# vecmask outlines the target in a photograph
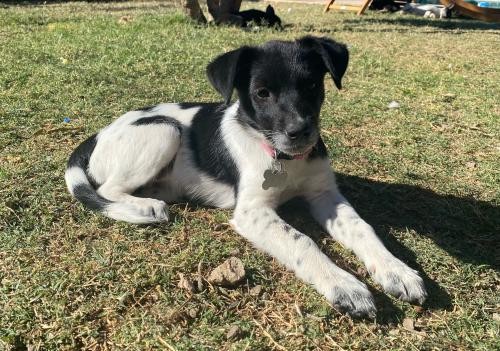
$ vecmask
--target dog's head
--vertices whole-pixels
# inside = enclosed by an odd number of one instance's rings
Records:
[[[281,23],[281,19],[275,14],[274,8],[270,5],[268,5],[265,12],[265,19],[268,24],[271,27],[275,27],[276,25],[279,29],[280,28],[282,27]]]
[[[348,52],[346,46],[330,39],[307,36],[295,41],[271,41],[257,47],[244,47],[219,56],[207,66],[207,73],[211,84],[224,97],[226,105],[230,102],[233,90],[236,89],[240,102],[239,120],[242,124],[259,132],[276,149],[290,155],[296,155],[304,153],[317,143],[319,136],[319,116],[324,97],[324,78],[326,73],[330,74],[336,86],[340,89],[342,77],[346,70],[348,62]]]

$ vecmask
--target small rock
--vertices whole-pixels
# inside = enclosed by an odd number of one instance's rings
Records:
[[[235,340],[240,339],[243,333],[240,327],[236,325],[234,325],[230,327],[226,335],[226,339],[229,340]]]
[[[426,310],[421,306],[414,306],[414,311],[417,313],[422,313]]]
[[[187,291],[191,293],[194,293],[196,290],[194,285],[192,281],[188,278],[183,275],[185,274],[179,273],[179,279],[178,287]]]
[[[118,23],[123,24],[125,24],[131,21],[132,19],[132,17],[130,16],[123,16],[119,18]]]
[[[397,101],[392,101],[388,104],[388,108],[391,109],[397,109],[401,106],[400,105]]]
[[[240,283],[245,276],[245,271],[244,266],[241,260],[235,257],[231,257],[222,264],[214,269],[210,274],[207,280],[212,284],[225,287],[233,287]]]
[[[471,169],[475,169],[477,167],[477,163],[473,161],[470,161],[466,163],[467,168],[473,170]]]
[[[496,322],[500,322],[500,313],[493,313],[493,317],[492,315],[493,320],[498,321]]]
[[[398,335],[400,333],[399,329],[392,329],[387,333],[390,335]]]
[[[197,308],[193,307],[194,308],[190,308],[187,312],[187,315],[193,319],[197,317],[199,312],[199,310]]]
[[[263,289],[261,285],[257,285],[255,286],[249,290],[249,294],[252,296],[254,296],[258,297],[262,293],[262,289]]]
[[[414,320],[410,318],[405,318],[402,324],[404,328],[410,331],[414,331],[415,329],[414,324]]]
[[[236,248],[234,249],[233,249],[228,253],[232,256],[236,256],[240,255],[241,252],[240,249]]]
[[[443,101],[446,102],[451,102],[456,99],[456,94],[448,93],[443,95]]]

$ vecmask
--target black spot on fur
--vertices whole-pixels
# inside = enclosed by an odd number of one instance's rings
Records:
[[[299,266],[302,264],[302,259],[300,258],[299,257],[296,261],[296,265]]]
[[[137,109],[135,110],[138,111],[149,112],[155,108],[157,106],[155,105],[153,106],[148,106]]]
[[[196,114],[193,119],[190,129],[189,139],[194,158],[195,165],[204,173],[221,182],[234,187],[235,197],[239,179],[239,172],[223,140],[220,129],[221,125],[221,121],[224,113],[224,105],[219,103],[202,104],[200,109]]]
[[[289,233],[291,231],[292,227],[289,225],[285,225],[284,228],[285,232]]]
[[[94,188],[98,188],[99,184],[95,180],[87,171],[90,158],[95,147],[97,142],[96,138],[97,134],[94,134],[87,139],[77,147],[71,155],[67,163],[67,168],[76,167],[83,169],[87,177],[87,178]]]
[[[303,235],[301,233],[297,232],[296,231],[293,235],[293,239],[295,240],[299,240]]]
[[[207,104],[201,103],[184,102],[182,103],[178,103],[178,106],[182,109],[188,109],[196,107],[202,107]]]
[[[181,134],[182,130],[182,126],[179,121],[171,117],[160,115],[157,115],[153,116],[140,118],[133,122],[132,125],[139,126],[143,125],[158,124],[167,124],[173,126],[178,129],[178,130]]]
[[[314,147],[310,154],[309,154],[307,158],[308,160],[312,160],[318,158],[327,158],[328,154],[326,147],[321,137],[320,136],[317,143]]]

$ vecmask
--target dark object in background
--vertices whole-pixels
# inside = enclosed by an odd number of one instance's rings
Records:
[[[278,28],[282,29],[281,20],[275,13],[274,8],[270,5],[268,5],[265,12],[263,11],[252,9],[235,13],[235,15],[240,16],[243,20],[242,27],[247,27],[249,23],[253,22],[258,25],[264,26],[273,27],[277,26]]]
[[[369,7],[370,10],[375,10],[391,12],[395,12],[400,10],[400,5],[398,4],[393,0],[373,0]]]

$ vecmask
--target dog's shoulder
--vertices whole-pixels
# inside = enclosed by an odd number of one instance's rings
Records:
[[[237,186],[239,179],[239,171],[229,151],[222,134],[221,124],[224,117],[234,112],[221,103],[212,103],[203,105],[195,104],[201,107],[194,116],[191,123],[189,133],[189,146],[195,166],[201,171],[218,181],[231,186]]]

